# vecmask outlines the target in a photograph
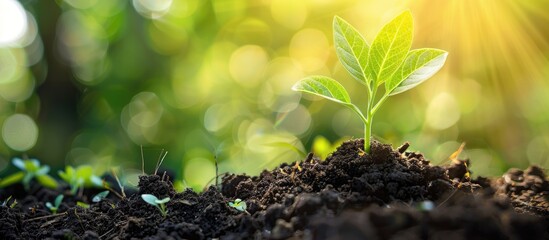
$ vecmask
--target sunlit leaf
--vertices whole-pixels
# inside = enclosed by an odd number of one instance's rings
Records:
[[[311,76],[301,80],[295,84],[292,88],[292,90],[297,91],[304,92],[312,94],[323,97],[332,101],[338,102],[347,105],[351,104],[349,95],[342,85],[336,81],[328,77],[322,76]]]
[[[410,11],[406,11],[398,16],[382,28],[375,38],[370,48],[368,59],[368,77],[374,81],[377,86],[381,85],[384,81],[388,80],[399,67],[404,60],[411,46],[413,29],[413,20]]]
[[[337,16],[333,19],[334,42],[337,55],[340,61],[347,71],[357,80],[363,84],[367,85],[368,81],[365,75],[365,71],[367,64],[369,50],[370,46],[357,30],[344,20]]]
[[[448,54],[445,51],[437,49],[427,49],[419,49],[410,51],[404,62],[395,73],[390,80],[386,81],[386,88],[390,95],[398,94],[408,90],[418,85],[432,76],[441,69],[444,64]]]

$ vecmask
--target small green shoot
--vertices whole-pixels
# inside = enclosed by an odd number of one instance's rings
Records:
[[[426,48],[410,50],[413,32],[413,19],[410,11],[405,11],[383,27],[370,45],[355,28],[341,18],[336,16],[333,21],[334,41],[337,55],[344,68],[358,81],[367,87],[368,102],[364,114],[357,106],[352,103],[348,93],[340,83],[331,78],[324,76],[309,76],[296,83],[292,88],[292,90],[313,94],[344,105],[349,108],[359,116],[364,125],[364,152],[370,153],[371,132],[373,117],[388,97],[401,93],[415,87],[435,74],[444,64],[448,53],[442,50],[430,48]],[[377,96],[379,87],[384,85],[384,91],[381,97]]]
[[[31,159],[23,160],[20,158],[14,158],[12,161],[13,165],[22,170],[13,174],[5,178],[0,181],[0,188],[14,184],[21,181],[26,191],[30,189],[30,182],[34,177],[42,186],[53,189],[57,188],[58,184],[55,179],[48,175],[50,168],[48,165],[41,165],[37,159]]]
[[[149,204],[154,206],[158,208],[164,218],[166,217],[168,211],[165,204],[170,201],[170,198],[168,197],[165,198],[160,200],[155,196],[151,194],[142,194],[141,196],[143,200]]]
[[[11,200],[12,196],[9,196],[7,199],[2,202],[1,206],[4,207],[8,206],[9,203],[9,209],[10,208],[14,208],[17,204],[18,203],[16,199],[15,198],[11,204],[10,205],[9,202]]]
[[[241,199],[238,198],[233,201],[235,202],[229,202],[228,204],[229,206],[234,208],[242,212],[244,212],[248,213],[246,209],[247,209],[247,205],[246,202],[241,200]]]
[[[105,191],[103,191],[97,194],[92,198],[92,202],[95,202],[96,203],[101,201],[107,197],[109,193],[109,191],[107,190]]]
[[[88,165],[83,165],[76,168],[76,169],[71,166],[66,166],[64,171],[58,171],[58,175],[59,175],[61,179],[68,183],[71,189],[71,194],[76,196],[78,189],[85,187],[102,187],[102,180],[97,176],[93,174],[93,168]]]
[[[89,209],[90,207],[90,205],[86,203],[79,201],[77,201],[76,205],[85,209]]]
[[[53,213],[51,214],[56,214],[63,200],[64,196],[64,195],[61,194],[57,196],[54,201],[54,204],[53,204],[50,202],[48,202],[45,204],[48,209]]]

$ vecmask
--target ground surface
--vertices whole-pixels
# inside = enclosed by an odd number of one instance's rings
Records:
[[[406,152],[406,144],[393,151],[390,146],[373,142],[371,155],[361,151],[362,140],[353,140],[345,143],[327,159],[322,161],[310,155],[300,163],[284,164],[271,171],[263,171],[260,176],[226,175],[219,187],[211,186],[200,195],[190,190],[179,193],[175,192],[170,182],[157,175],[144,176],[140,178],[138,191],[121,200],[114,197],[93,204],[87,209],[74,206],[76,201],[88,202],[95,192],[87,191],[80,197],[66,196],[58,214],[52,215],[44,206],[44,202],[51,201],[60,193],[35,186],[26,194],[18,184],[0,191],[1,200],[12,194],[19,202],[14,208],[0,207],[0,239],[221,239],[549,239],[549,183],[543,171],[535,166],[525,170],[511,169],[502,178],[492,179],[479,178],[473,181],[468,178],[467,162],[454,159],[448,166],[432,166],[420,153]],[[158,210],[141,199],[141,193],[155,194],[158,198],[170,197],[167,217],[163,218]],[[229,206],[228,202],[241,198],[247,205],[246,213]]]

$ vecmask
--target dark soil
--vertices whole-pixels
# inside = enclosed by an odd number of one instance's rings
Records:
[[[94,191],[87,191],[80,197],[66,196],[58,214],[52,215],[43,204],[52,200],[60,193],[35,186],[27,194],[19,184],[0,190],[0,199],[4,200],[11,195],[20,202],[13,208],[0,206],[0,239],[262,239],[549,239],[549,183],[542,169],[532,166],[525,170],[512,169],[500,178],[494,179],[478,178],[470,181],[467,161],[455,160],[447,166],[432,166],[420,153],[406,152],[407,143],[394,151],[389,145],[373,142],[371,155],[361,151],[363,140],[347,141],[323,162],[311,155],[301,162],[283,165],[271,171],[264,171],[257,177],[241,175],[225,175],[220,187],[212,186],[200,194],[187,190],[177,194],[170,182],[157,175],[141,176],[138,191],[123,199],[112,196],[86,209],[75,205],[76,201],[88,202]],[[170,197],[171,201],[167,203],[168,214],[164,219],[157,209],[141,200],[142,193],[149,193],[161,198]],[[242,212],[227,205],[238,197],[247,203],[247,212]]]

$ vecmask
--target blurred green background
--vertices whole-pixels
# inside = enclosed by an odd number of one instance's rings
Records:
[[[475,175],[497,176],[509,168],[537,164],[549,169],[549,17],[546,0],[447,0],[443,1],[361,0],[247,0],[64,0],[50,1],[28,0],[0,0],[0,123],[3,130],[0,145],[0,170],[3,174],[13,169],[11,157],[25,155],[36,157],[56,170],[65,165],[91,164],[100,172],[119,166],[132,184],[137,180],[133,176],[141,172],[141,145],[146,163],[145,171],[151,173],[162,149],[169,151],[163,165],[190,186],[200,188],[215,176],[214,155],[219,160],[219,172],[258,174],[262,169],[303,158],[299,152],[315,151],[325,155],[323,147],[350,137],[362,137],[362,124],[351,111],[328,101],[292,92],[289,88],[300,78],[314,73],[335,77],[349,90],[354,103],[365,104],[365,90],[347,74],[337,60],[332,39],[332,18],[339,15],[355,26],[369,42],[383,25],[405,9],[411,9],[415,23],[413,48],[428,47],[444,49],[450,53],[446,64],[438,74],[417,88],[389,99],[376,116],[372,130],[377,139],[397,146],[406,141],[411,142],[413,150],[422,151],[433,163],[444,164],[463,141],[467,144],[462,157],[470,157]]]

